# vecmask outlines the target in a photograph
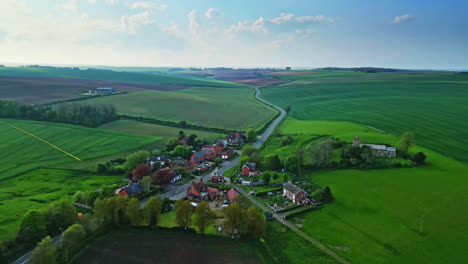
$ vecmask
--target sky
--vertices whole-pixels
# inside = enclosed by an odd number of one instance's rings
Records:
[[[235,0],[149,0],[145,1],[131,0],[0,0],[0,64],[98,65],[119,66],[220,67],[324,67],[328,66],[345,67],[368,66],[413,69],[468,69],[468,1],[464,0],[296,0]]]

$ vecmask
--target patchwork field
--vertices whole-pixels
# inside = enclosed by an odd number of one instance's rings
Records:
[[[397,136],[406,131],[411,131],[415,133],[417,143],[445,155],[464,161],[468,161],[465,154],[468,143],[468,116],[464,113],[468,113],[468,76],[462,74],[432,73],[379,73],[373,74],[349,72],[321,72],[313,75],[281,76],[283,78],[288,78],[293,81],[280,86],[262,89],[262,96],[273,103],[283,107],[287,105],[293,106],[289,117],[301,120],[312,120],[347,121],[371,126]],[[298,81],[311,83],[299,85]]]
[[[253,96],[253,90],[249,89],[239,89],[199,87],[184,90],[167,92],[149,91],[102,97],[90,99],[84,102],[94,104],[113,104],[116,108],[118,113],[133,116],[139,116],[177,122],[184,120],[192,124],[216,128],[245,130],[249,126],[259,127],[270,119],[275,115],[275,111],[271,108],[257,101]]]
[[[327,205],[321,210],[308,213],[293,219],[304,231],[353,263],[462,263],[468,256],[464,247],[468,243],[468,211],[465,210],[468,193],[466,172],[468,167],[464,164],[436,153],[423,147],[415,146],[410,151],[423,151],[428,157],[427,166],[416,168],[384,169],[378,170],[326,170],[309,172],[310,181],[323,187],[330,186],[336,202]],[[305,121],[287,119],[281,124],[280,133],[292,135],[300,143],[306,138],[315,138],[319,135],[329,135],[343,139],[351,139],[355,135],[360,135],[363,141],[393,144],[399,139],[395,136],[360,125],[345,122]],[[269,141],[264,151],[271,151]],[[423,218],[422,234],[420,232],[421,218]],[[294,153],[295,149],[291,149],[288,153]]]
[[[102,129],[116,131],[126,133],[147,135],[159,137],[162,137],[162,141],[165,142],[172,137],[176,137],[181,129],[188,136],[192,134],[196,134],[199,138],[204,139],[210,142],[214,142],[219,138],[225,137],[219,133],[204,131],[182,128],[172,127],[142,122],[131,120],[118,120],[104,125],[100,127]]]
[[[34,135],[83,160],[110,155],[134,149],[151,143],[161,138],[148,136],[126,134],[98,129],[87,128],[79,126],[44,122],[3,119],[1,121],[7,122]],[[0,136],[2,139],[2,144],[0,144],[0,172],[1,174],[0,179],[4,179],[37,167],[69,162],[76,161],[74,158],[58,150],[34,137],[0,122]]]
[[[104,176],[92,175],[88,172],[83,171],[52,169],[35,169],[17,177],[0,181],[0,212],[0,242],[15,235],[22,217],[28,210],[48,207],[50,203],[61,200],[68,199],[78,190],[83,191],[92,190],[102,187],[103,185],[121,181],[121,176]]]

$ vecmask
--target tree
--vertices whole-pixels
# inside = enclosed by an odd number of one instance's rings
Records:
[[[184,227],[186,230],[188,226],[190,226],[192,220],[193,208],[190,201],[181,199],[177,201],[175,205],[176,215],[176,224],[181,227]]]
[[[291,109],[291,105],[288,105],[283,109],[287,112],[285,113],[289,113]]]
[[[126,214],[130,222],[130,224],[134,226],[138,226],[140,224],[141,220],[140,202],[139,201],[137,198],[131,198],[128,202],[126,208]]]
[[[97,166],[97,173],[99,174],[103,174],[107,173],[107,166],[105,164],[99,163]]]
[[[100,197],[103,198],[107,198],[114,197],[115,195],[116,185],[108,185],[103,187],[100,193]]]
[[[250,207],[249,207],[246,213],[246,226],[247,224],[246,231],[247,235],[255,239],[259,238],[261,235],[265,233],[266,229],[266,224],[267,224],[265,219],[260,213],[256,207],[252,206]]]
[[[171,200],[167,197],[166,197],[163,199],[161,212],[163,213],[170,212],[171,210]]]
[[[278,173],[274,173],[273,176],[274,181],[275,180],[279,179],[279,174]]]
[[[415,154],[413,158],[412,156],[412,160],[416,165],[420,165],[425,164],[426,156],[423,152],[419,152]]]
[[[151,154],[154,156],[158,156],[161,155],[161,150],[159,149],[154,149]]]
[[[254,163],[259,164],[262,162],[264,157],[262,153],[258,151],[254,152],[249,156],[249,161]]]
[[[242,156],[250,156],[252,153],[257,152],[258,152],[258,150],[255,146],[251,145],[245,145],[242,149]]]
[[[297,173],[298,169],[300,165],[300,160],[295,156],[289,156],[286,161],[285,163],[285,167],[287,171],[289,171],[294,174]]]
[[[153,177],[153,182],[158,185],[165,185],[169,184],[172,180],[174,175],[173,176],[173,172],[168,169],[163,169],[156,171]]]
[[[50,236],[46,236],[42,241],[38,243],[36,249],[33,253],[31,257],[31,263],[36,264],[52,264],[56,263],[57,252],[57,248],[56,245],[54,245]]]
[[[177,145],[173,151],[173,156],[178,157],[184,157],[186,153],[186,150],[184,146],[182,145]]]
[[[412,132],[405,132],[401,137],[400,142],[399,140],[398,146],[400,149],[401,150],[406,153],[410,147],[414,144],[415,140],[415,134]]]
[[[83,214],[81,219],[78,220],[79,224],[83,226],[84,229],[87,234],[91,234],[95,232],[99,227],[99,222],[97,217],[90,213],[86,213],[88,214]]]
[[[99,196],[99,192],[95,191],[91,191],[88,196],[87,205],[93,205],[95,201]]]
[[[18,239],[23,241],[30,242],[34,242],[34,243],[38,241],[45,236],[47,232],[46,223],[45,213],[38,210],[29,210],[26,214],[22,219],[20,224],[20,228],[18,236]]]
[[[126,160],[123,165],[124,170],[128,173],[129,172],[130,172],[138,165],[146,162],[149,156],[150,155],[148,151],[138,151],[127,156],[125,159]]]
[[[322,202],[327,203],[332,202],[334,199],[333,194],[332,196],[331,190],[328,185],[327,187],[326,185],[326,188],[325,188],[323,193]]]
[[[144,176],[146,176],[150,175],[152,171],[152,167],[151,166],[146,164],[147,163],[145,163],[138,165],[132,172],[132,180],[135,181],[141,180]]]
[[[104,212],[107,219],[111,219],[114,225],[118,226],[126,222],[127,220],[126,209],[126,205],[127,197],[119,196],[113,196],[115,197],[107,198],[106,200]]]
[[[290,136],[286,136],[288,137],[284,137],[281,141],[281,145],[284,146],[289,145],[293,143],[293,138]]]
[[[175,149],[174,148],[178,145],[180,145],[180,143],[178,139],[173,137],[169,139],[166,144],[166,149],[167,151],[171,151]]]
[[[51,204],[48,209],[45,215],[46,226],[48,234],[54,234],[58,233],[60,229],[64,229],[71,225],[75,222],[76,218],[76,208],[66,201],[62,201],[60,202]]]
[[[271,173],[269,171],[265,171],[267,172],[264,172],[262,176],[263,180],[267,186],[270,182],[271,178]]]
[[[214,162],[215,166],[216,166],[222,163],[222,159],[219,157],[218,157],[214,159]]]
[[[199,230],[199,232],[203,234],[205,231],[206,227],[210,225],[213,221],[214,216],[209,204],[205,201],[197,205],[195,212],[195,217],[194,221]]]
[[[151,227],[155,227],[158,225],[159,221],[159,217],[161,209],[161,201],[157,198],[152,196],[144,206],[143,209],[144,218],[146,223]]]
[[[79,191],[75,192],[75,193],[72,198],[72,201],[75,202],[81,203],[82,202],[83,192]]]
[[[179,124],[180,127],[184,128],[188,126],[188,125],[187,121],[180,121]]]
[[[179,141],[180,140],[186,137],[185,133],[182,129],[180,132],[179,130],[178,136]]]
[[[191,134],[188,139],[188,144],[193,147],[196,147],[196,143],[197,135],[193,134]]]
[[[233,203],[227,207],[224,208],[223,211],[226,218],[225,227],[227,232],[232,234],[233,236],[235,231],[242,233],[244,221],[243,222],[244,216],[244,212],[237,203]]]
[[[99,218],[104,219],[106,216],[105,211],[106,203],[105,199],[97,198],[94,203],[93,210],[95,216]]]
[[[289,175],[288,174],[284,174],[283,177],[283,182],[288,182],[289,180]]]
[[[269,170],[277,171],[281,169],[281,162],[278,156],[279,155],[273,154],[271,155],[269,155],[264,158],[263,165],[264,169]]]
[[[309,166],[320,167],[324,167],[329,164],[329,160],[331,159],[333,152],[333,143],[331,139],[327,139],[327,140],[319,142],[307,148],[306,149],[306,156],[305,156],[303,161],[304,165]]]
[[[311,195],[311,197],[318,201],[321,201],[323,198],[323,191],[321,190],[318,190],[314,191]]]
[[[246,130],[246,136],[250,143],[251,142],[256,142],[257,140],[257,138],[256,131],[252,128],[251,127]]]
[[[78,224],[74,224],[65,230],[62,235],[61,244],[64,248],[64,249],[68,250],[74,245],[83,239],[86,235],[86,233],[82,225]]]
[[[146,176],[141,180],[140,181],[140,182],[143,187],[145,192],[148,192],[150,188],[151,184],[153,181],[152,177],[150,176]]]

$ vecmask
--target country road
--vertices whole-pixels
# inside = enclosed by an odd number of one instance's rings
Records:
[[[32,255],[35,250],[35,247],[34,249],[30,251],[15,261],[11,263],[13,264],[22,264],[29,263],[29,261]],[[54,244],[59,244],[61,241],[61,235],[54,237],[52,240]]]

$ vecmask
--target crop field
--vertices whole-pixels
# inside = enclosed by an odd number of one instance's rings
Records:
[[[287,105],[293,106],[289,117],[300,120],[312,120],[345,121],[371,126],[397,136],[407,131],[415,132],[417,144],[462,161],[468,161],[466,154],[468,127],[468,100],[468,76],[462,74],[418,73],[380,73],[372,74],[348,72],[329,72],[312,75],[281,76],[295,80],[314,82],[302,85],[287,83],[283,86],[271,87],[262,90],[262,96],[273,103],[283,107]]]
[[[249,89],[238,89],[198,87],[178,91],[164,92],[152,91],[138,92],[126,94],[102,97],[90,99],[85,101],[86,103],[107,104],[113,104],[116,108],[118,113],[139,117],[139,116],[177,122],[184,120],[189,123],[207,127],[212,127],[237,130],[244,130],[249,126],[259,127],[270,119],[276,114],[274,110],[253,98],[253,90]]]
[[[41,68],[9,67],[0,67],[0,76],[11,76],[34,77],[68,78],[77,79],[82,79],[108,81],[126,82],[155,85],[156,84],[182,85],[189,86],[221,87],[234,88],[248,88],[248,86],[216,80],[205,80],[168,75],[154,74],[148,74],[132,72],[117,72],[109,70],[97,70],[89,69],[85,70],[61,68]]]
[[[329,186],[335,198],[334,203],[325,205],[323,209],[302,215],[292,220],[307,233],[353,263],[462,263],[468,256],[464,245],[468,244],[468,213],[465,202],[468,198],[466,171],[468,167],[464,164],[419,146],[414,146],[410,152],[423,151],[428,157],[426,167],[371,170],[326,170],[309,172],[310,181],[323,187]],[[363,141],[393,144],[399,139],[395,136],[360,125],[345,122],[305,121],[287,119],[283,122],[280,129],[281,134],[294,134],[299,138],[308,136],[312,138],[318,135],[329,135],[351,142],[353,135],[360,135]],[[423,224],[420,232],[422,218]],[[301,135],[296,134],[299,130]]]
[[[22,217],[28,210],[44,208],[48,207],[50,203],[70,198],[77,190],[84,191],[93,190],[107,184],[121,181],[121,176],[106,176],[92,175],[88,172],[72,170],[50,169],[41,168],[30,171],[20,176],[0,181],[0,212],[0,242],[15,235]]]
[[[137,148],[151,143],[161,138],[142,135],[134,135],[98,129],[87,128],[79,126],[44,122],[3,119],[1,121],[7,122],[34,135],[83,160],[106,156]],[[0,122],[0,135],[2,142],[0,145],[0,172],[1,174],[0,179],[4,179],[24,172],[28,170],[42,166],[46,166],[74,161],[78,162],[74,158],[31,136],[7,125]]]
[[[269,74],[277,73],[271,70],[254,69],[256,70],[244,69],[237,69],[235,70],[208,70],[197,72],[185,72],[181,74],[184,76],[199,77],[208,78],[212,78],[218,80],[227,81],[242,84],[254,86],[266,86],[275,85],[284,82],[284,81],[278,78],[272,78]]]
[[[162,141],[165,142],[172,137],[177,137],[178,133],[182,130],[188,136],[194,134],[198,136],[198,138],[204,139],[210,142],[215,142],[217,138],[222,138],[225,136],[218,133],[212,132],[181,128],[160,125],[142,122],[131,120],[119,120],[100,126],[101,129],[116,131],[126,133],[147,135],[159,137],[163,137]]]

